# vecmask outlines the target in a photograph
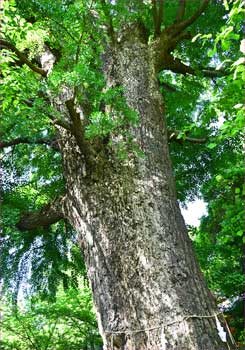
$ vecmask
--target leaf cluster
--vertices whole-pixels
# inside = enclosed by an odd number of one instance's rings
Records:
[[[58,291],[56,301],[51,304],[46,301],[42,301],[39,297],[33,297],[21,302],[13,308],[9,302],[5,299],[4,317],[1,323],[1,331],[2,335],[1,344],[5,350],[10,349],[23,350],[27,349],[40,350],[59,350],[68,349],[75,350],[83,348],[99,349],[101,346],[101,340],[97,330],[97,325],[92,305],[90,290],[86,287],[80,287],[80,290],[69,289],[64,292]]]

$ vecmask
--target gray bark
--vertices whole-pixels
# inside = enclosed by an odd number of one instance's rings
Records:
[[[145,154],[143,160],[130,156],[128,160],[120,161],[112,155],[108,156],[103,152],[98,153],[93,162],[86,166],[84,157],[75,138],[64,132],[60,145],[63,155],[64,174],[67,180],[67,194],[65,206],[66,216],[79,234],[79,242],[84,254],[91,286],[101,334],[104,342],[104,349],[145,350],[219,350],[228,349],[228,344],[220,340],[214,316],[217,312],[217,308],[200,271],[177,201],[168,148],[168,139],[165,122],[164,102],[158,87],[155,59],[155,54],[146,42],[140,28],[135,26],[127,29],[107,55],[106,75],[108,86],[123,85],[128,105],[139,113],[140,124],[131,131]],[[218,316],[223,327],[223,317]]]

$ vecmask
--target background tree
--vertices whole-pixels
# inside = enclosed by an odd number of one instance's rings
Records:
[[[100,330],[108,347],[124,345],[128,350],[136,344],[143,349],[164,347],[167,343],[170,348],[206,348],[220,349],[226,347],[219,338],[214,318],[215,306],[199,273],[177,205],[168,154],[167,141],[176,141],[171,147],[179,199],[183,201],[197,193],[202,182],[211,178],[215,143],[210,142],[208,150],[203,143],[215,135],[216,112],[209,103],[211,93],[215,92],[215,83],[204,78],[220,77],[228,72],[214,69],[223,56],[223,48],[216,43],[216,58],[202,54],[215,44],[213,35],[226,20],[229,8],[224,8],[219,1],[208,5],[208,0],[199,4],[186,1],[144,1],[89,2],[77,1],[59,1],[52,4],[46,1],[21,1],[15,6],[9,1],[3,25],[4,36],[1,40],[3,90],[3,135],[2,148],[13,147],[3,154],[3,167],[6,174],[11,174],[10,182],[6,180],[3,194],[5,221],[8,227],[3,236],[4,247],[17,257],[15,269],[22,267],[18,263],[21,254],[24,259],[26,250],[35,249],[49,262],[50,271],[57,270],[65,282],[65,265],[60,267],[59,260],[62,255],[67,263],[67,233],[65,224],[57,224],[47,230],[48,226],[66,217],[78,232],[80,245],[83,249],[99,318]],[[225,57],[234,62],[239,58],[239,42],[236,37]],[[193,33],[203,32],[207,39],[201,49],[197,37],[190,42],[193,34],[184,30],[189,27]],[[52,255],[57,256],[56,264],[45,256],[49,238],[53,236]],[[164,102],[159,91],[159,85],[166,102],[168,133],[165,124]],[[49,286],[54,284],[48,274],[41,279]],[[239,134],[229,143],[240,144]],[[221,78],[219,92],[224,90],[225,80]],[[64,181],[61,175],[61,160],[59,149],[62,155]],[[19,222],[19,215],[24,211],[29,212]],[[34,265],[38,266],[38,260],[33,253]],[[198,314],[209,318],[188,317]],[[17,223],[21,233],[12,228]],[[147,328],[154,328],[149,338]],[[242,28],[238,28],[236,35],[240,37]],[[12,180],[16,174],[19,184]],[[240,3],[236,1],[236,8],[241,9]],[[34,209],[40,209],[34,214],[29,213]],[[11,266],[6,261],[5,270]]]
[[[41,301],[38,297],[33,297],[21,305],[12,309],[5,307],[1,327],[1,349],[22,350],[27,349],[46,350],[51,349],[58,350],[69,349],[73,350],[84,349],[88,349],[92,350],[101,349],[101,340],[98,334],[97,326],[92,308],[91,296],[88,288],[84,287],[79,290],[68,289],[64,292],[58,291],[56,301],[51,304],[46,301]],[[10,306],[10,303],[5,304]]]
[[[202,219],[200,228],[194,237],[196,249],[201,266],[209,286],[220,302],[228,299],[230,303],[224,308],[234,337],[244,345],[243,328],[243,312],[244,306],[243,287],[244,283],[243,260],[244,256],[243,247],[244,216],[242,205],[244,193],[244,167],[241,143],[239,141],[243,136],[244,113],[243,106],[244,56],[234,61],[227,56],[219,65],[230,64],[232,74],[225,78],[225,88],[217,82],[213,98],[212,105],[222,122],[217,135],[209,145],[216,153],[213,157],[214,166],[211,171],[211,177],[203,183],[201,190],[204,199],[208,204],[208,214]],[[235,41],[239,38],[238,34],[241,30],[240,21],[244,14],[243,4],[239,1],[235,1],[230,4],[226,1],[225,5],[230,11],[226,26],[221,28],[220,32],[216,35],[214,48],[210,54],[215,58],[217,46],[220,45],[225,51],[230,50]],[[244,40],[241,40],[239,51],[244,54]]]

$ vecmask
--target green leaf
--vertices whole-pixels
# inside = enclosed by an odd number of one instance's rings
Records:
[[[202,36],[202,34],[198,33],[197,35],[192,38],[192,42],[195,42],[198,38]]]
[[[216,45],[212,48],[214,49],[209,49],[207,53],[208,57],[213,57],[217,52],[217,50]]]
[[[215,178],[217,182],[219,182],[223,180],[223,176],[221,175],[217,175]]]
[[[211,143],[206,146],[210,149],[214,149],[217,145],[216,143]]]
[[[227,12],[228,10],[229,12],[229,5],[227,0],[224,0],[224,6]]]
[[[222,43],[222,49],[226,51],[229,51],[231,43],[230,44],[230,40],[226,39],[228,40],[223,39],[225,40],[222,40],[221,45]]]

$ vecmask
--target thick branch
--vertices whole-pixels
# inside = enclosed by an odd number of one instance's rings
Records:
[[[180,137],[180,135],[184,132],[182,132],[178,130],[168,130],[168,140],[169,142],[173,142],[182,143],[186,141],[189,142],[198,144],[202,144],[207,142],[208,138],[192,138],[185,135],[184,137]]]
[[[78,134],[82,136],[83,134],[83,127],[81,122],[80,115],[76,110],[75,108],[74,99],[70,99],[65,102],[65,104],[69,113],[73,126],[73,130],[78,136]]]
[[[154,36],[157,37],[161,32],[161,25],[163,17],[163,14],[164,0],[157,0],[152,0],[152,10],[154,26],[155,30],[154,31]],[[156,1],[157,1],[158,5],[158,9],[157,6]]]
[[[161,25],[163,17],[163,10],[164,4],[164,0],[158,0],[159,6],[158,19],[156,29],[156,33],[157,35],[160,34],[161,30]]]
[[[32,140],[28,138],[23,137],[19,137],[10,141],[4,141],[0,142],[0,149],[1,149],[13,146],[20,144],[40,145],[42,145],[41,144],[49,146],[55,149],[58,149],[58,147],[57,143],[55,139],[51,140],[45,139]]]
[[[182,32],[174,36],[171,40],[169,45],[168,50],[169,53],[173,52],[176,47],[178,43],[184,40],[189,40],[193,38],[193,36],[190,31],[186,32]]]
[[[20,220],[17,224],[17,228],[21,231],[28,231],[40,228],[46,228],[64,218],[63,207],[65,197],[64,197],[56,199],[53,203],[50,203],[45,206],[40,210],[35,212],[28,212],[24,214],[23,215]]]
[[[179,91],[176,87],[168,83],[162,82],[160,82],[159,85],[165,89],[170,92],[175,92]]]
[[[69,113],[70,119],[71,117],[72,126],[71,131],[75,138],[79,147],[85,158],[89,161],[90,153],[91,149],[89,149],[89,145],[87,141],[86,143],[85,136],[85,134],[83,124],[82,125],[80,114],[76,111],[75,106],[74,99],[70,99],[65,102],[65,104]]]
[[[154,26],[155,30],[155,35],[156,33],[156,29],[157,25],[158,17],[157,9],[156,0],[152,0],[152,13]]]
[[[184,16],[185,12],[185,10],[186,0],[179,0],[179,3],[177,15],[175,21],[175,23],[177,23],[181,22]]]
[[[180,42],[187,39],[192,39],[192,35],[191,32],[179,32],[175,30],[175,25],[172,25],[161,32],[161,34],[155,39],[151,45],[153,50],[155,54],[155,66],[157,71],[161,71],[162,70],[172,63],[174,59],[171,55],[171,52],[173,52],[179,42]]]
[[[184,21],[174,25],[175,30],[176,32],[180,32],[182,31],[195,22],[205,10],[208,5],[209,1],[210,0],[204,0],[202,4],[199,8],[193,15],[193,16]]]
[[[0,47],[3,48],[10,50],[16,54],[19,59],[20,62],[27,65],[30,69],[39,74],[45,77],[47,76],[47,72],[41,68],[35,65],[20,51],[11,43],[3,39],[0,39]]]
[[[182,32],[175,36],[174,35],[173,41],[175,45],[174,48],[176,47],[178,43],[184,40],[189,40],[193,38],[193,36],[190,31],[186,31],[188,32]]]
[[[229,72],[224,70],[217,70],[213,67],[198,67],[197,69],[193,69],[193,68],[183,63],[180,59],[176,58],[169,62],[168,61],[168,66],[164,67],[165,68],[170,69],[172,72],[177,73],[184,74],[184,75],[188,74],[196,76],[198,75],[202,75],[203,77],[214,78],[220,77],[224,76],[229,75]]]

